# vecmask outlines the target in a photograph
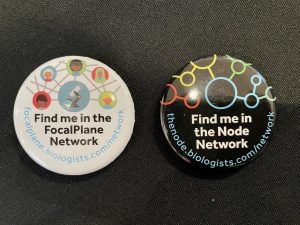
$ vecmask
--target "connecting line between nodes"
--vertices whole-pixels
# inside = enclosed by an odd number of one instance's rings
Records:
[[[215,63],[217,59],[217,55],[215,54],[214,54],[212,63],[207,66],[200,66],[196,64],[191,61],[190,64],[193,65],[194,69],[193,67],[193,73],[195,69],[203,70],[208,69],[208,70],[210,74],[213,79],[215,78],[215,76],[211,68]]]
[[[55,87],[51,89],[48,93],[49,94],[57,88],[58,85],[59,87],[59,83],[60,84],[70,75],[68,74],[66,75],[64,75],[66,76],[55,85],[57,86],[53,86]]]
[[[231,60],[231,64],[230,66],[232,73],[230,77],[228,78],[231,80],[237,75],[241,75],[246,71],[247,67],[251,66],[253,64],[249,63],[245,63],[244,61],[237,59],[234,58],[228,55],[226,55],[226,58],[230,60]],[[240,63],[244,66],[243,67],[240,71],[238,71],[234,68],[234,64],[236,64],[236,63]]]
[[[194,73],[196,69],[203,70],[207,69],[209,72],[212,79],[216,78],[211,68],[215,63],[217,59],[217,55],[215,54],[214,54],[212,63],[207,66],[200,66],[191,61],[190,63],[193,67],[191,71],[186,71],[184,72],[180,75],[174,75],[172,76],[179,79],[181,84],[186,87],[193,86],[196,81],[196,77]],[[183,80],[183,78],[187,75],[188,75],[192,77],[192,81],[189,83],[185,83]]]
[[[53,80],[56,84],[53,88],[47,87],[47,83],[46,80],[44,85],[38,82],[37,79],[36,74],[34,77],[34,81],[31,81],[29,82],[36,85],[36,87],[38,93],[41,89],[41,87],[43,91],[48,90],[48,94],[52,93],[50,92],[58,93],[58,91],[56,91],[57,87],[62,87],[62,82],[69,76],[71,76],[72,75],[68,73],[59,81],[58,81],[54,79]],[[97,89],[100,94],[103,92],[99,89],[102,88],[104,92],[105,91],[106,91],[105,87],[116,82],[118,80],[114,80],[107,83],[103,83],[99,86],[97,86],[88,78],[86,74],[80,74],[85,77],[88,81],[88,82],[95,88],[88,91],[91,92],[96,91]],[[64,61],[58,61],[58,64],[52,68],[57,68],[62,64],[66,65],[68,64]],[[26,87],[27,90],[34,95],[35,93],[33,90],[28,87]],[[121,86],[118,86],[112,93],[114,94],[119,90]],[[61,72],[67,70],[66,68],[61,68],[63,69],[56,70],[56,72]],[[86,65],[86,67],[90,67],[97,66],[96,64],[92,64],[90,65]],[[91,72],[93,71],[87,69],[84,71]],[[74,81],[76,81],[76,76],[74,76]],[[54,101],[57,99],[51,99]]]

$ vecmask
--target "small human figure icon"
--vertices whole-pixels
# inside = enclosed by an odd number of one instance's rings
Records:
[[[40,110],[44,110],[48,108],[51,102],[51,98],[48,93],[47,93],[43,91],[41,91],[37,92],[33,97],[33,101],[32,99],[33,104],[36,108]]]
[[[81,60],[75,59],[71,61],[69,66],[71,71],[72,71],[72,75],[77,76],[79,76],[81,73],[82,68],[83,70],[83,64]]]
[[[45,71],[43,75],[44,76],[44,80],[47,82],[52,81],[53,75],[52,71],[48,70],[49,71]]]
[[[97,67],[93,69],[92,74],[92,78],[94,81],[94,82],[98,83],[102,83],[106,82],[109,78],[109,74],[107,70],[103,67]]]
[[[51,66],[49,66],[45,67],[41,72],[40,75],[42,80],[44,80],[46,82],[50,82],[54,80],[55,80],[57,73],[56,69],[55,68]]]
[[[44,94],[40,94],[39,96],[38,94],[37,100],[37,104],[40,110],[41,109],[45,109],[47,105],[47,101],[48,101],[46,96]]]

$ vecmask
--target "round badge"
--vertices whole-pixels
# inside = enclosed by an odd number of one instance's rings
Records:
[[[267,85],[263,76],[248,63],[230,56],[215,56],[191,62],[186,66],[177,74],[172,77],[166,86],[161,101],[161,122],[164,133],[168,141],[172,148],[182,159],[191,164],[214,169],[235,167],[246,164],[258,156],[266,146],[273,132],[276,114],[274,101],[277,99],[271,93],[272,87]]]
[[[17,136],[22,146],[28,155],[41,166],[54,172],[67,175],[80,175],[89,173],[99,170],[112,162],[122,153],[132,134],[134,125],[135,115],[133,100],[127,86],[117,73],[106,65],[96,60],[80,56],[67,56],[54,59],[42,65],[32,72],[21,86],[16,99],[14,109],[14,123]]]

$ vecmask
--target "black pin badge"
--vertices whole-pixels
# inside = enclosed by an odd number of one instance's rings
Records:
[[[274,101],[277,99],[271,93],[272,87],[267,85],[266,81],[262,75],[248,63],[230,56],[215,56],[191,62],[181,71],[172,77],[166,86],[161,101],[161,122],[164,133],[170,145],[180,157],[190,164],[211,168],[226,168],[235,167],[246,164],[258,156],[266,146],[273,132],[276,114]]]

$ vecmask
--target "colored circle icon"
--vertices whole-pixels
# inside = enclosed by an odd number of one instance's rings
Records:
[[[261,76],[257,75],[253,75],[251,78],[251,82],[253,86],[258,86],[262,83],[262,79]]]
[[[80,76],[80,75],[85,73],[86,67],[86,65],[84,61],[79,59],[72,59],[67,62],[67,70],[70,75],[76,76]]]
[[[114,108],[117,103],[117,97],[114,93],[109,91],[104,91],[106,92],[101,93],[99,97],[99,105],[104,109],[110,109]]]
[[[218,77],[209,81],[205,88],[205,98],[208,104],[212,107],[216,109],[226,109],[230,107],[235,103],[237,96],[237,90],[236,86],[232,81],[225,77]],[[232,96],[223,96],[221,99],[220,97],[217,92],[216,96],[215,95],[215,89],[214,91],[210,91],[210,88],[216,83],[222,81],[229,84],[230,87],[225,90],[225,93],[234,93],[230,95]],[[214,102],[210,100],[210,99],[212,95],[218,101]],[[221,106],[220,106],[215,103],[220,103],[220,102],[224,104]],[[229,101],[226,99],[230,98],[230,100]]]
[[[32,102],[35,107],[36,108],[40,110],[44,110],[48,108],[50,106],[51,102],[51,98],[49,94],[47,92],[43,91],[38,91],[40,92],[35,93],[33,97]]]
[[[70,81],[62,86],[59,91],[58,96],[58,100],[60,105],[66,110],[70,112],[78,112],[84,109],[89,103],[90,99],[90,95],[89,90],[83,83],[76,81]]]
[[[41,71],[40,75],[42,80],[44,80],[46,82],[50,82],[56,79],[57,73],[56,69],[52,66],[48,66],[44,68]]]
[[[109,74],[107,70],[103,67],[97,67],[93,69],[92,74],[92,78],[94,82],[98,83],[102,83],[106,82],[109,78]]]
[[[256,108],[259,104],[259,98],[256,94],[250,93],[248,94],[244,97],[244,102],[245,106],[251,109]]]

